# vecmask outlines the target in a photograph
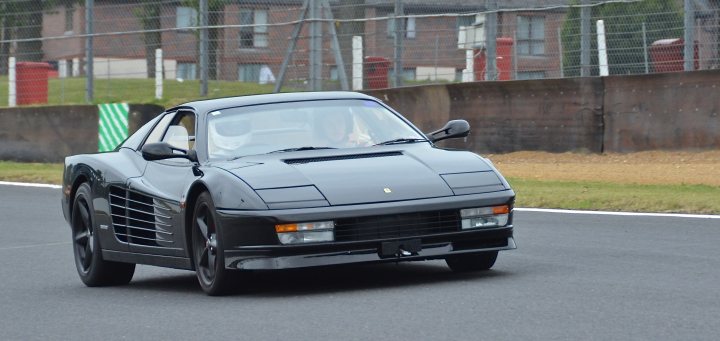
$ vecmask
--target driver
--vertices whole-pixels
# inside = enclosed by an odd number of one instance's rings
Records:
[[[228,155],[235,154],[237,150],[248,143],[251,137],[251,121],[247,118],[230,116],[226,118],[219,118],[210,120],[209,125],[208,151],[211,155],[216,154]]]

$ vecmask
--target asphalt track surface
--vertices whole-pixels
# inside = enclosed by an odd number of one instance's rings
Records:
[[[441,261],[274,272],[252,275],[250,291],[226,297],[207,297],[202,293],[192,272],[139,266],[130,286],[87,289],[77,277],[72,258],[69,229],[61,215],[58,189],[0,186],[0,340],[161,340],[222,340],[558,340],[718,340],[720,333],[720,219],[596,215],[531,212],[516,212],[517,250],[502,252],[493,270],[474,274],[452,274]]]

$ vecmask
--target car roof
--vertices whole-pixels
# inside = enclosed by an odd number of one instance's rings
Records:
[[[280,93],[238,96],[194,101],[182,104],[168,110],[168,111],[190,107],[196,110],[198,114],[206,113],[215,110],[242,106],[275,103],[302,101],[321,100],[348,99],[357,99],[378,100],[375,98],[358,92],[340,91],[327,91],[323,92],[300,92]]]

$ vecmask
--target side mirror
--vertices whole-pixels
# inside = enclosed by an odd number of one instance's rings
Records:
[[[197,153],[193,150],[187,150],[176,148],[169,144],[164,142],[157,143],[150,143],[143,146],[141,151],[143,158],[148,161],[163,160],[173,158],[182,158],[190,160],[192,162],[197,162]]]
[[[470,131],[470,126],[468,122],[464,120],[452,120],[447,122],[444,127],[438,130],[437,130],[425,135],[433,142],[436,142],[444,139],[465,137],[469,135]]]

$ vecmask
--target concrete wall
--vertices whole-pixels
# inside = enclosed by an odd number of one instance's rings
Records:
[[[36,162],[62,162],[67,155],[97,152],[98,148],[98,108],[94,105],[26,107],[0,109],[0,160],[10,160]],[[129,116],[129,132],[134,132],[143,124],[161,112],[164,108],[154,105],[131,105]]]
[[[605,130],[604,145],[606,151],[627,152],[660,149],[720,149],[720,70],[687,73],[670,73],[633,77],[609,77],[605,79],[605,108],[604,112]]]
[[[720,142],[720,70],[694,72],[596,78],[551,79],[532,81],[483,82],[412,87],[367,91],[398,110],[426,132],[440,128],[447,120],[462,118],[470,121],[472,132],[468,139],[440,142],[444,146],[470,149],[482,153],[499,153],[523,150],[602,152],[628,152],[659,149],[682,150],[719,149]],[[0,160],[40,161],[59,162],[67,155],[97,151],[97,106],[81,106],[0,108]],[[130,105],[130,132],[134,131],[163,110],[153,105]]]
[[[484,153],[496,153],[523,150],[613,152],[629,152],[660,149],[673,150],[720,149],[720,69],[687,73],[672,73],[632,76],[556,79],[486,83],[482,82],[366,91],[366,93],[379,98],[409,117],[425,132],[440,128],[448,119],[463,118],[470,122],[473,134],[464,142],[450,142],[450,146],[467,148]]]
[[[450,119],[467,119],[473,131],[465,142],[454,141],[447,145],[455,147],[462,147],[485,153],[497,153],[521,150],[541,150],[554,152],[573,151],[601,152],[603,140],[602,103],[603,95],[601,78],[577,78],[535,81],[517,81],[486,83],[482,82],[368,91],[367,93],[381,99],[407,116],[423,131],[428,132],[439,128]]]

